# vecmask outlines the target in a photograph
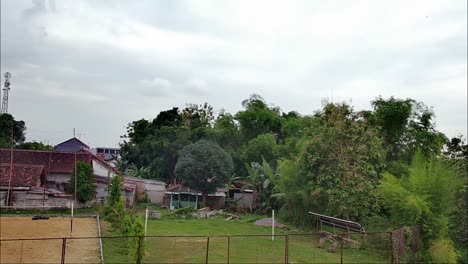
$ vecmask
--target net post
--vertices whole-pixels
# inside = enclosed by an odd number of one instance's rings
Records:
[[[67,240],[66,238],[62,238],[62,251],[61,260],[61,264],[65,264],[65,260],[66,248],[66,240]]]
[[[227,264],[231,263],[230,262],[230,235],[228,235],[227,240]]]
[[[142,260],[142,241],[143,237],[142,236],[138,236],[138,240],[137,255],[137,262],[136,262],[137,264],[141,264]]]
[[[208,264],[209,256],[209,244],[210,238],[208,235],[206,245],[206,256],[205,263]]]
[[[285,235],[285,262],[286,264],[289,263],[289,235]]]

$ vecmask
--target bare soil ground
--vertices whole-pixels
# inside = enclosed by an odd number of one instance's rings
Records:
[[[69,239],[75,237],[93,237],[98,236],[96,222],[95,218],[74,218],[73,223],[73,234],[70,233],[70,218],[54,217],[47,220],[32,220],[31,217],[0,217],[0,239],[25,238],[67,238],[66,244],[65,259],[65,263],[99,263],[99,241],[96,239]],[[63,239],[56,239],[52,240],[10,241],[0,241],[0,263],[60,263],[62,251]]]

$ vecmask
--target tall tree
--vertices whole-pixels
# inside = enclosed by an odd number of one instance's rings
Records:
[[[187,146],[183,149],[175,167],[174,172],[177,178],[187,185],[202,192],[204,201],[206,195],[210,193],[214,193],[218,187],[222,187],[228,183],[233,173],[233,163],[230,155],[215,143],[207,140],[201,140],[193,144]]]
[[[299,157],[294,161],[283,162],[280,167],[280,182],[281,190],[286,196],[289,208],[300,207],[315,210],[346,219],[361,219],[375,212],[378,206],[375,195],[375,191],[380,178],[379,173],[382,169],[384,154],[381,141],[377,135],[377,131],[369,127],[365,123],[347,104],[328,104],[319,115],[322,123],[313,128]],[[307,195],[300,200],[296,201],[298,192]],[[315,200],[309,203],[310,199]]]
[[[242,104],[245,110],[244,111],[240,111],[235,115],[235,119],[240,122],[240,129],[243,135],[247,141],[261,134],[269,133],[273,133],[279,135],[281,128],[281,120],[279,108],[273,107],[269,107],[265,101],[261,96],[253,94],[255,95],[251,95],[249,99],[243,101]]]
[[[4,114],[0,114],[0,148],[8,148],[24,142],[25,140],[25,131],[26,129],[24,121],[16,121],[12,115],[6,113]]]

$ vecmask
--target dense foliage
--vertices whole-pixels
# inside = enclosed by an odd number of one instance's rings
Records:
[[[232,175],[234,166],[230,155],[215,143],[207,140],[201,140],[193,144],[187,146],[182,150],[174,171],[175,176],[182,181],[182,183],[187,185],[199,191],[204,195],[216,192],[216,189],[220,187],[224,187],[229,181]]]
[[[24,121],[16,121],[12,115],[6,113],[4,114],[0,114],[0,148],[8,148],[24,142],[25,140],[25,131],[26,129]]]
[[[367,223],[377,218],[384,219],[388,229],[415,224],[421,225],[425,256],[434,259],[440,256],[431,245],[440,244],[450,248],[451,243],[458,249],[466,248],[467,207],[467,145],[461,137],[449,139],[435,128],[433,109],[412,99],[386,98],[379,97],[371,102],[372,109],[358,112],[345,103],[325,103],[321,109],[310,115],[302,115],[296,111],[282,112],[280,108],[269,104],[260,95],[253,95],[242,102],[242,110],[234,114],[221,110],[217,116],[208,104],[197,105],[191,104],[182,109],[175,108],[160,112],[153,120],[140,120],[130,123],[122,145],[123,160],[118,166],[132,175],[145,178],[158,178],[169,183],[182,182],[201,188],[213,177],[221,177],[211,173],[206,164],[221,162],[225,155],[208,159],[193,158],[203,156],[204,147],[197,148],[189,147],[208,142],[214,142],[233,159],[233,174],[228,173],[232,184],[246,186],[256,191],[258,210],[265,212],[273,208],[280,209],[280,215],[283,219],[302,227],[312,226],[308,212],[313,211]],[[193,164],[190,169],[183,173],[182,164]],[[187,149],[192,149],[193,153],[188,159]],[[204,192],[213,191],[211,187]]]
[[[71,194],[75,194],[75,181],[76,183],[76,199],[80,202],[84,203],[90,201],[94,198],[96,193],[95,188],[93,176],[93,169],[91,165],[81,161],[76,161],[76,182],[75,179],[75,168],[71,175],[69,183],[67,186],[67,192]]]

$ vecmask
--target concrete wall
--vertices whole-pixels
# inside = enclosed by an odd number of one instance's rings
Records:
[[[54,189],[61,191],[65,191],[65,187],[69,182],[71,178],[71,174],[57,173],[52,173],[47,175],[47,188]]]
[[[93,160],[92,163],[93,167],[93,171],[95,175],[112,178],[116,176],[116,174],[109,168],[101,164],[99,161]]]
[[[239,205],[245,209],[251,209],[249,208],[255,209],[256,207],[255,200],[253,194],[254,193],[248,193],[244,192],[246,193],[234,193],[234,199],[239,199],[240,197],[240,203]]]
[[[144,187],[146,190],[148,197],[152,203],[161,204],[163,203],[163,201],[165,193],[165,185],[151,184],[146,183],[144,186]]]
[[[70,207],[72,199],[65,197],[56,197],[47,195],[39,194],[32,194],[25,191],[12,191],[13,197],[13,205],[19,208],[25,207],[26,208],[30,208],[46,206],[46,207],[50,206],[59,207]],[[6,191],[2,191],[0,194],[0,205],[3,206],[6,204]]]

